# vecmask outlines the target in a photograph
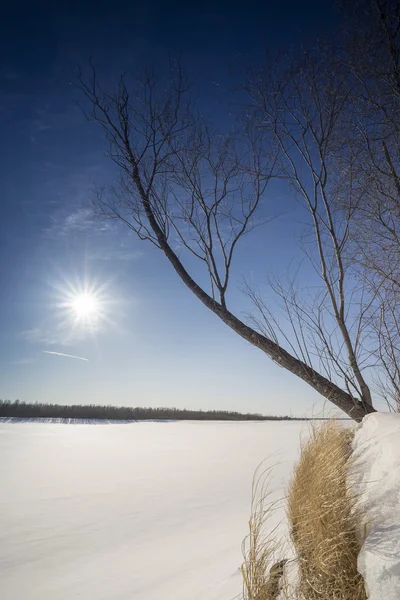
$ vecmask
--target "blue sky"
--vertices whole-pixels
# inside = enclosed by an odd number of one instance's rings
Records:
[[[329,28],[334,9],[320,2],[246,2],[235,6],[227,2],[194,4],[169,2],[57,3],[37,2],[6,9],[0,27],[0,125],[2,133],[0,249],[0,397],[19,400],[183,407],[302,414],[320,399],[310,388],[272,363],[268,358],[226,328],[186,290],[162,255],[149,244],[138,241],[130,231],[97,220],[90,211],[91,185],[112,182],[116,172],[104,156],[105,147],[101,132],[86,121],[76,103],[77,93],[72,83],[76,64],[86,64],[91,55],[106,74],[120,73],[142,56],[182,52],[188,71],[195,74],[202,101],[211,115],[221,118],[223,92],[234,85],[234,76],[228,74],[243,62],[261,63],[264,46],[283,47],[305,34]],[[299,216],[282,190],[276,192],[277,209],[284,205],[286,214],[272,224],[262,239],[256,237],[243,247],[234,274],[231,301],[240,317],[248,305],[240,290],[242,276],[263,278],[269,270],[282,273],[298,251],[293,236]],[[72,332],[63,307],[71,287],[81,289],[85,284],[101,290],[105,317],[95,332],[83,326]],[[85,357],[87,362],[47,353],[55,352]],[[263,252],[255,249],[262,242]]]

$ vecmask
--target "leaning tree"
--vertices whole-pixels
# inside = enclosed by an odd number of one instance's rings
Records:
[[[386,268],[376,253],[376,268],[372,272],[364,258],[370,254],[371,240],[360,224],[374,227],[370,212],[373,193],[370,177],[383,198],[387,188],[377,156],[376,143],[380,122],[373,124],[366,108],[360,117],[355,111],[361,102],[370,107],[376,92],[383,107],[392,101],[390,93],[385,101],[381,85],[369,85],[369,104],[362,89],[366,81],[378,80],[378,74],[354,59],[354,39],[351,34],[339,41],[318,43],[278,60],[270,60],[264,69],[248,73],[244,88],[249,101],[234,126],[223,132],[202,116],[180,64],[172,60],[163,76],[157,77],[152,69],[135,81],[122,77],[112,91],[103,91],[93,66],[88,77],[80,75],[78,83],[88,102],[87,116],[104,128],[109,145],[109,156],[119,166],[120,181],[112,190],[100,190],[95,203],[105,216],[122,222],[142,240],[147,240],[161,250],[183,282],[202,303],[235,332],[262,351],[277,364],[296,375],[357,421],[374,410],[368,369],[372,366],[384,367],[385,354],[382,338],[386,332],[381,315],[384,306],[387,326],[393,327],[393,299],[376,284],[377,268]],[[275,187],[270,184],[277,178],[285,181],[308,215],[313,244],[304,244],[305,251],[321,282],[312,295],[300,295],[294,281],[285,287],[280,281],[272,285],[292,332],[283,326],[266,300],[247,284],[247,291],[259,313],[248,323],[231,312],[228,293],[237,246],[257,227],[266,227],[273,216]],[[208,286],[201,285],[189,267],[188,255],[195,258],[208,275]],[[386,338],[387,348],[397,354],[391,337]],[[383,27],[379,10],[376,16],[376,28]],[[354,25],[354,33],[363,28],[362,19]],[[365,170],[365,154],[372,157]],[[362,250],[355,248],[365,236]]]

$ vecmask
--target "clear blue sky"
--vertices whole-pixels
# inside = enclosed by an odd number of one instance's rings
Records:
[[[90,211],[90,185],[113,180],[113,167],[104,157],[105,146],[100,131],[86,121],[75,103],[77,93],[71,83],[76,64],[86,64],[90,55],[110,73],[122,71],[142,55],[181,51],[189,71],[195,74],[210,113],[221,111],[218,93],[232,84],[228,69],[242,62],[261,62],[264,46],[282,47],[306,34],[329,28],[334,17],[333,7],[319,1],[282,1],[233,3],[115,2],[22,3],[3,9],[0,30],[0,125],[2,134],[0,248],[0,398],[67,403],[98,403],[228,409],[279,414],[304,414],[319,398],[315,393],[226,328],[185,289],[165,259],[154,247],[136,239],[130,231],[95,221]],[[235,271],[236,293],[233,285],[231,301],[240,315],[247,305],[239,290],[241,276],[283,271],[297,252],[292,233],[296,226],[296,215],[290,211],[269,228],[264,252],[255,251],[256,239],[244,247]],[[105,315],[94,331],[66,323],[66,303],[71,287],[80,290],[85,284],[100,290]],[[74,359],[47,352],[75,355],[89,360]],[[277,206],[287,200],[277,191]]]

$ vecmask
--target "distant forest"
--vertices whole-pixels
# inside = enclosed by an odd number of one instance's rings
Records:
[[[170,408],[123,407],[110,405],[64,405],[37,403],[27,403],[18,401],[0,400],[0,417],[29,418],[91,419],[118,420],[182,420],[255,421],[278,420],[304,420],[285,416],[266,416],[250,413],[245,414],[228,411],[216,411],[190,410]]]

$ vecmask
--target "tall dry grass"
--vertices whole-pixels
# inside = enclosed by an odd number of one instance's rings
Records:
[[[243,542],[242,549],[244,560],[241,568],[243,579],[243,596],[245,600],[274,600],[278,598],[282,583],[286,559],[278,558],[282,551],[282,543],[277,536],[279,525],[274,518],[276,511],[282,508],[282,498],[272,500],[273,492],[271,488],[271,479],[273,471],[273,467],[263,470],[263,463],[256,471],[253,478],[252,493],[251,515],[249,521],[249,533]]]
[[[355,509],[355,499],[348,489],[346,478],[351,458],[351,443],[354,431],[332,420],[321,425],[312,427],[310,439],[303,445],[288,491],[288,519],[291,529],[291,538],[297,555],[299,579],[297,589],[297,598],[306,600],[363,600],[367,598],[363,580],[357,569],[357,559],[361,545],[361,520]]]
[[[268,526],[277,505],[268,502],[270,477],[259,485],[253,484],[253,500],[251,517],[249,522],[250,532],[242,570],[244,582],[244,600],[275,600],[280,599],[303,600],[367,600],[364,582],[357,570],[357,558],[360,550],[362,525],[361,518],[356,509],[356,500],[348,489],[346,478],[351,459],[351,444],[353,433],[351,429],[332,420],[322,424],[312,425],[310,438],[302,446],[299,460],[295,468],[289,485],[286,508],[291,540],[295,556],[296,575],[295,582],[288,582],[286,558],[290,557],[281,539],[277,539],[277,530]]]

